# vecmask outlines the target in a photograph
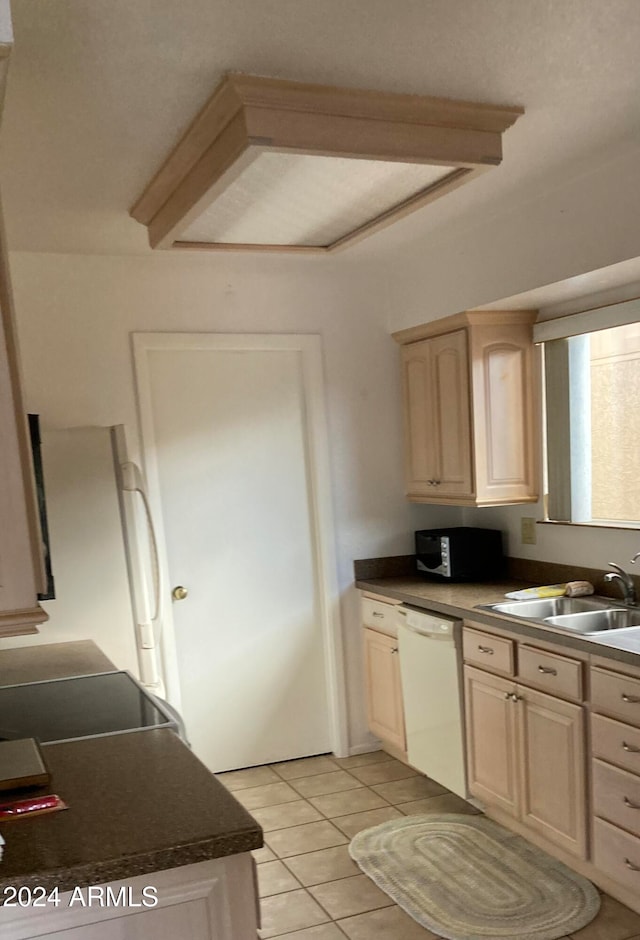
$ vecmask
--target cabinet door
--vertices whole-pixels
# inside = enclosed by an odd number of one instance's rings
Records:
[[[534,398],[533,367],[533,349],[530,325],[477,325],[470,330],[474,440],[477,502],[483,504],[533,501],[537,498],[537,415]]]
[[[405,464],[407,496],[433,495],[433,483],[438,471],[432,388],[431,359],[431,339],[401,347],[402,359],[404,395],[405,433]]]
[[[433,383],[434,426],[437,458],[437,473],[434,489],[436,497],[471,496],[473,491],[471,447],[470,412],[467,336],[465,329],[431,339],[431,364]]]
[[[248,852],[171,869],[152,872],[123,881],[82,887],[59,895],[59,905],[0,907],[0,934],[4,940],[34,940],[39,937],[53,940],[179,940],[256,940],[258,928],[258,901],[253,859]],[[155,889],[156,907],[144,907],[143,898],[151,898],[150,887]]]
[[[468,783],[470,793],[489,805],[495,806],[516,817],[519,812],[519,788],[517,734],[517,707],[512,698],[516,690],[515,684],[511,681],[465,666],[464,670],[467,747]]]
[[[523,822],[552,842],[581,858],[586,858],[586,810],[585,721],[582,707],[530,689],[518,686],[518,704],[522,802],[521,812]]]
[[[467,343],[465,329],[404,346],[402,350],[404,379],[407,493],[411,497],[427,499],[434,502],[447,498],[472,495],[473,488]]]
[[[404,751],[406,750],[404,719],[397,639],[369,629],[364,629],[365,657],[365,673],[368,719],[369,727],[374,734]]]

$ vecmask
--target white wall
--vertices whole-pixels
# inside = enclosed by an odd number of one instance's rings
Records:
[[[338,565],[347,663],[351,742],[356,747],[369,741],[364,712],[359,617],[356,593],[353,589],[353,559],[412,551],[412,530],[449,518],[459,518],[458,511],[409,506],[403,498],[398,353],[383,324],[383,304],[366,268],[356,272],[341,261],[335,262],[191,254],[118,257],[17,253],[11,257],[28,410],[40,413],[44,429],[125,423],[135,452],[137,420],[130,340],[131,331],[309,332],[322,334],[323,339]],[[45,633],[52,642],[60,638],[57,626]]]
[[[593,157],[590,165],[551,183],[532,184],[517,197],[458,217],[387,258],[387,326],[393,331],[495,301],[640,256],[640,188],[637,181],[640,150],[637,144],[620,148],[604,163]]]

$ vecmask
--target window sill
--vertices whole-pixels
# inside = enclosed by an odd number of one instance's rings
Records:
[[[537,520],[536,525],[567,526],[581,528],[595,528],[600,529],[615,530],[636,531],[640,530],[640,523],[616,522],[604,522],[600,521],[582,522],[575,522],[551,520]]]

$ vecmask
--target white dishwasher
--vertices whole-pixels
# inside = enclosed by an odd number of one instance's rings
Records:
[[[467,794],[465,769],[461,658],[461,640],[462,622],[436,613],[400,606],[398,610],[398,643],[406,727],[407,751],[409,763],[432,779],[464,798]]]

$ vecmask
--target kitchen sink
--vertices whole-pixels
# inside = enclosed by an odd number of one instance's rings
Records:
[[[603,599],[579,597],[575,598],[560,596],[559,597],[545,598],[509,602],[490,605],[486,608],[506,615],[528,619],[542,620],[551,617],[555,617],[590,611],[599,611],[604,608],[613,606],[611,602]]]
[[[592,635],[607,631],[624,629],[640,625],[640,608],[632,608],[624,606],[608,598],[591,596],[587,597],[571,598],[562,596],[551,598],[543,598],[488,605],[479,605],[481,609],[520,619],[538,622],[567,632],[584,635]]]
[[[546,623],[573,632],[586,634],[610,630],[622,629],[635,626],[640,626],[640,611],[627,608],[615,608],[589,611],[562,616],[544,618]]]

